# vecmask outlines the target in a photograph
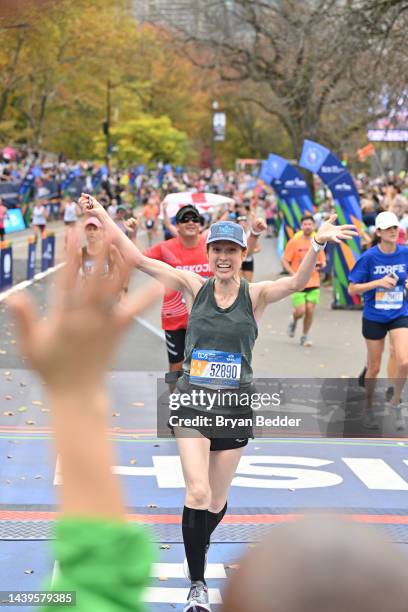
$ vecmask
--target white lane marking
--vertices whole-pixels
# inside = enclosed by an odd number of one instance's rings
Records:
[[[38,273],[30,280],[23,281],[20,283],[1,293],[0,294],[0,302],[4,301],[9,296],[30,286],[36,282],[42,279],[55,272],[62,267],[65,263],[60,263],[53,267],[47,269],[47,271]]]
[[[164,332],[144,319],[140,317],[134,317],[134,319],[152,333],[158,337],[162,340],[165,341],[165,336]]]
[[[184,588],[164,587],[148,587],[143,594],[143,603],[186,603],[189,589]],[[159,577],[184,578],[184,574],[179,574],[179,566],[182,573],[182,564],[170,563],[153,564],[151,577]],[[227,578],[223,564],[209,564],[206,571],[206,578]],[[222,599],[221,594],[219,589],[210,589],[208,591],[210,604],[222,604]],[[55,560],[52,574],[51,587],[52,589],[59,576],[59,563]],[[175,566],[177,566],[176,575],[174,575]],[[159,569],[163,571],[158,573]],[[211,569],[211,566],[216,569]]]
[[[183,563],[154,563],[151,574],[152,578],[168,577],[169,578],[185,578],[183,570]],[[205,573],[206,579],[226,579],[227,577],[223,563],[208,563]]]

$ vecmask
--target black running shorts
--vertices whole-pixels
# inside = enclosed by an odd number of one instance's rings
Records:
[[[385,323],[370,320],[363,318],[362,329],[363,337],[367,339],[374,340],[380,340],[384,339],[387,333],[391,330],[399,328],[408,328],[408,316],[402,316],[394,319]]]

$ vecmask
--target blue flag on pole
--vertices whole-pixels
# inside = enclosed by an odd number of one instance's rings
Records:
[[[318,175],[330,190],[334,199],[336,213],[340,224],[354,224],[361,233],[362,229],[362,217],[359,196],[353,179],[349,171],[329,149],[313,141],[305,140],[299,165],[304,168]],[[361,245],[359,235],[352,239],[335,246],[333,260],[334,282],[334,300],[333,307],[351,307],[360,304],[360,298],[356,296],[350,296],[347,291],[348,283],[348,275],[361,253]]]

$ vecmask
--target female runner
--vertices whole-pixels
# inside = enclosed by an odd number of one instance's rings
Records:
[[[356,234],[352,225],[334,226],[335,215],[319,228],[309,251],[295,275],[275,281],[265,281],[250,284],[240,276],[241,265],[247,254],[247,240],[243,228],[236,223],[221,221],[211,226],[207,239],[209,266],[215,277],[206,280],[192,272],[176,269],[163,262],[145,257],[114,225],[101,205],[91,196],[84,195],[80,201],[87,212],[100,218],[124,258],[140,270],[154,277],[167,286],[183,292],[190,315],[187,333],[183,376],[178,380],[178,389],[184,393],[195,388],[213,390],[227,388],[243,392],[250,387],[252,379],[251,361],[253,348],[257,335],[257,324],[267,305],[279,300],[304,287],[315,268],[318,252],[325,247],[327,241],[339,242]],[[215,435],[214,428],[205,426],[192,429],[174,425],[186,487],[185,505],[183,510],[182,529],[191,585],[185,612],[210,612],[207,585],[204,577],[206,558],[211,534],[222,519],[226,511],[228,490],[244,448],[252,434],[250,426],[245,433],[227,433],[224,438]],[[177,415],[181,424],[185,416],[208,414],[205,407],[190,405]],[[213,374],[214,364],[230,374],[222,377]],[[232,413],[243,414],[249,410],[238,405],[233,407]],[[205,354],[213,361],[206,365]],[[225,367],[231,364],[238,367]]]
[[[394,213],[386,211],[377,215],[375,223],[376,232],[379,242],[373,247],[364,252],[358,260],[349,275],[349,294],[364,295],[364,304],[362,332],[367,344],[367,369],[365,373],[366,403],[365,426],[373,428],[378,426],[372,410],[372,402],[376,379],[379,373],[386,334],[390,333],[395,359],[395,379],[391,383],[394,388],[391,403],[395,418],[395,427],[402,431],[405,427],[400,405],[401,394],[408,372],[408,303],[404,292],[408,268],[408,247],[397,245],[399,225],[398,219]]]

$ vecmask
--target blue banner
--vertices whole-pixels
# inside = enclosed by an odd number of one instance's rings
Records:
[[[21,210],[19,209],[9,209],[7,215],[8,215],[5,221],[5,232],[6,234],[19,231],[26,229],[26,227]]]
[[[352,177],[349,171],[329,149],[313,141],[305,140],[300,161],[300,166],[318,175],[330,190],[333,196],[339,224],[354,224],[361,234],[362,228],[362,217],[359,196]],[[333,281],[334,297],[333,307],[350,307],[359,305],[361,301],[359,296],[349,296],[348,291],[348,274],[361,253],[360,237],[356,235],[353,239],[335,246],[333,253],[333,267],[334,277]]]
[[[3,290],[8,288],[12,286],[13,280],[13,269],[12,248],[10,243],[5,242],[4,246],[0,247],[0,289]]]
[[[55,235],[51,234],[42,239],[42,245],[41,268],[41,272],[45,272],[50,267],[54,266],[55,252]]]
[[[32,237],[30,237],[28,242],[28,246],[27,269],[27,280],[31,280],[35,275],[36,259],[36,248],[37,244],[35,239]]]
[[[267,161],[262,163],[259,178],[270,184],[277,194],[279,199],[279,208],[282,214],[283,228],[283,239],[278,241],[279,247],[279,253],[285,245],[288,240],[293,237],[296,231],[300,229],[301,223],[301,218],[307,213],[313,215],[314,212],[311,193],[305,180],[301,173],[285,159],[275,154],[270,154]]]

